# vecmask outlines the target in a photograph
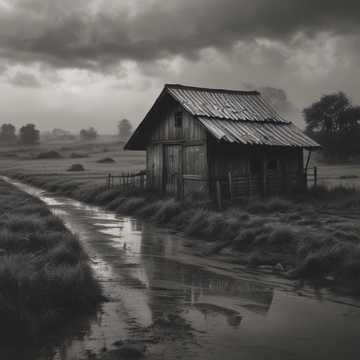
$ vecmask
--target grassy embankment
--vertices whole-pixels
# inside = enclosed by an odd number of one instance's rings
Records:
[[[202,250],[204,255],[216,254],[227,255],[229,259],[248,266],[255,267],[269,265],[289,276],[297,278],[316,278],[323,279],[327,277],[329,281],[349,285],[355,290],[360,290],[359,278],[360,274],[360,225],[356,214],[360,208],[360,193],[353,189],[337,188],[330,190],[319,188],[298,199],[287,199],[275,198],[264,200],[253,200],[230,207],[221,213],[216,211],[211,203],[192,199],[179,202],[172,199],[160,198],[154,194],[122,193],[117,189],[107,190],[102,187],[95,187],[70,179],[55,179],[47,176],[17,175],[17,179],[87,202],[102,206],[114,211],[138,216],[158,224],[167,226],[183,232],[188,235],[203,239],[201,243],[194,240],[188,244]]]
[[[50,335],[56,333],[64,326],[70,324],[74,318],[93,312],[102,298],[101,289],[94,277],[88,263],[88,259],[77,237],[66,229],[62,221],[51,213],[43,202],[19,190],[13,186],[1,181],[0,186],[0,316],[1,320],[0,331],[1,342],[11,340],[17,342],[21,339],[31,342],[37,342],[45,335]]]

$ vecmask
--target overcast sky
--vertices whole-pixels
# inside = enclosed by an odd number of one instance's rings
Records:
[[[94,126],[102,133],[115,133],[117,121],[126,116],[135,125],[140,121],[166,82],[202,86],[241,89],[262,89],[271,94],[282,111],[301,125],[300,111],[324,94],[342,90],[351,96],[354,102],[360,103],[360,1],[307,0],[0,0],[0,123],[11,122],[18,126],[33,121],[43,130],[59,127],[77,131],[82,127]]]

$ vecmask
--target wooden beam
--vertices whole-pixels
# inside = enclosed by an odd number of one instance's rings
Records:
[[[305,173],[307,173],[308,167],[310,160],[312,151],[310,149],[308,152],[308,155],[305,167]]]
[[[230,170],[228,173],[228,175],[229,189],[230,197],[230,201],[233,201],[233,187],[232,174]]]
[[[222,199],[221,188],[221,184],[219,180],[217,180],[216,182],[216,186],[217,202],[218,208],[221,212],[223,206],[222,205]]]

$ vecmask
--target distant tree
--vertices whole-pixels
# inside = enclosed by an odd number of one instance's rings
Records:
[[[120,138],[120,139],[125,140],[129,139],[130,135],[131,137],[132,130],[132,126],[131,122],[127,119],[122,119],[118,124],[118,134]]]
[[[42,134],[42,136],[45,140],[50,141],[71,141],[76,139],[76,136],[70,132],[70,131],[58,128],[54,128],[51,132],[47,132]]]
[[[20,141],[20,143],[28,145],[31,145],[39,143],[40,132],[36,128],[34,124],[28,124],[22,127],[21,127],[19,135]]]
[[[360,154],[360,106],[354,106],[349,98],[342,92],[322,96],[320,100],[309,107],[305,108],[303,112],[306,124],[306,133],[315,138],[324,148],[325,152],[329,155],[339,158],[345,158],[356,154]]]
[[[3,124],[0,129],[0,143],[7,144],[13,144],[17,142],[16,129],[12,124]]]
[[[82,129],[80,132],[80,138],[83,140],[93,140],[97,138],[98,137],[98,133],[97,132],[93,127],[89,127],[88,129]]]

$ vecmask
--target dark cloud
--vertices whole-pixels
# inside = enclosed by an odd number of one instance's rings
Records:
[[[211,47],[219,49],[229,48],[239,41],[248,41],[257,38],[264,38],[278,40],[297,47],[296,33],[301,33],[308,37],[314,36],[323,31],[338,35],[359,33],[360,1],[348,0],[345,4],[339,1],[327,0],[300,1],[296,0],[200,0],[175,0],[171,1],[153,0],[129,2],[130,6],[116,6],[119,2],[110,0],[102,1],[69,0],[59,1],[37,0],[18,0],[10,3],[11,10],[0,7],[0,56],[19,62],[42,62],[57,67],[74,67],[104,69],[122,60],[151,61],[173,55],[181,55],[185,57],[196,57],[200,49]]]
[[[41,87],[41,83],[40,82],[36,77],[36,76],[30,73],[18,71],[13,75],[9,75],[7,78],[7,82],[13,85],[21,87],[27,87],[34,88]]]

